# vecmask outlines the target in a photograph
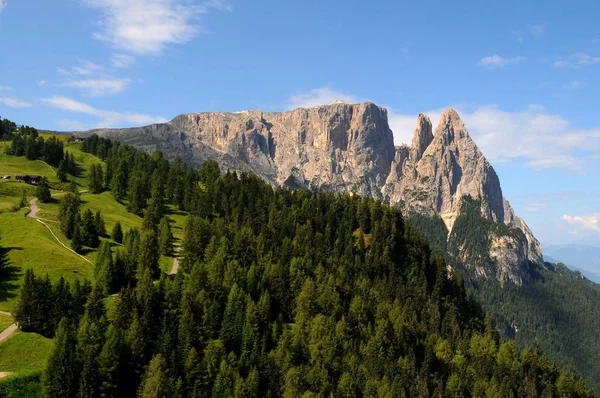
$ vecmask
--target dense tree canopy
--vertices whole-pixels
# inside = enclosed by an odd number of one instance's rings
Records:
[[[137,202],[130,209],[144,214],[144,229],[126,231],[122,247],[111,251],[110,245],[102,245],[97,266],[97,286],[91,293],[76,332],[72,323],[60,323],[58,340],[47,371],[59,371],[65,396],[161,396],[186,397],[307,396],[594,396],[581,380],[564,371],[533,347],[519,352],[513,341],[503,342],[490,317],[485,318],[480,306],[466,293],[462,274],[448,271],[443,256],[432,253],[423,235],[395,210],[373,200],[352,196],[276,189],[247,174],[226,173],[220,177],[216,163],[208,163],[198,172],[187,168],[179,159],[169,165],[159,153],[150,156],[97,137],[85,140],[85,149],[109,160],[105,178],[115,197]],[[157,258],[169,236],[168,221],[160,216],[159,205],[162,201],[175,204],[191,213],[184,232],[181,270],[173,279],[162,274],[157,284]],[[76,374],[50,368],[62,358],[75,364]],[[117,289],[113,311],[106,313],[104,297]],[[135,181],[166,181],[164,188],[143,186]],[[48,381],[45,386],[46,396],[57,396],[57,385]]]

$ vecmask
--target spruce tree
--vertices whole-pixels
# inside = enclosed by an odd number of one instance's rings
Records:
[[[122,243],[123,239],[123,234],[121,225],[120,221],[117,221],[113,227],[112,231],[111,232],[111,237],[114,241],[118,243]]]
[[[159,272],[159,256],[160,256],[157,237],[155,231],[144,231],[141,236],[140,243],[140,251],[138,255],[138,275],[143,270],[149,270],[151,275],[155,278]]]
[[[20,291],[19,298],[15,311],[15,320],[20,329],[27,332],[35,330],[39,327],[38,322],[39,315],[37,311],[38,307],[37,296],[37,281],[33,269],[27,269]]]
[[[71,247],[75,252],[80,253],[81,253],[83,249],[82,228],[79,224],[79,223],[76,222],[73,227],[73,231],[71,241]]]
[[[90,209],[86,209],[83,213],[81,220],[82,237],[82,241],[83,245],[91,247],[97,247],[99,242],[98,237],[95,221],[94,214]]]
[[[106,228],[104,219],[101,214],[98,210],[95,214],[94,222],[97,236],[101,237],[105,237],[106,235]]]
[[[138,397],[143,398],[166,398],[170,396],[172,392],[172,381],[169,377],[167,371],[167,365],[165,359],[159,354],[151,359],[142,384],[138,393]]]
[[[49,202],[51,198],[51,194],[47,180],[44,176],[36,188],[35,196],[43,203],[45,203]]]
[[[101,382],[100,387],[102,397],[116,397],[123,396],[123,389],[122,385],[128,380],[123,379],[125,375],[123,357],[125,352],[124,347],[122,331],[116,329],[113,325],[109,325],[106,335],[106,340],[98,358],[99,374]]]
[[[173,246],[173,235],[171,230],[170,221],[169,217],[163,217],[160,223],[158,228],[159,232],[159,245],[160,251],[163,255],[168,256],[172,256]]]
[[[81,369],[78,360],[76,350],[76,343],[77,343],[74,326],[68,319],[63,318],[60,322],[58,327],[52,352],[48,359],[46,367],[43,373],[42,382],[43,396],[49,398],[76,398],[78,393],[79,385],[79,373]]]
[[[58,179],[62,182],[66,182],[68,179],[68,174],[67,176],[68,168],[67,163],[64,159],[59,162],[59,163],[57,171],[57,175]]]
[[[99,253],[96,261],[95,272],[97,286],[103,293],[106,296],[114,291],[116,278],[116,272],[109,241],[105,240],[102,243],[99,249]]]

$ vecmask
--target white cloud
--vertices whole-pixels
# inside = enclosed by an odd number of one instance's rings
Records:
[[[167,45],[186,43],[204,30],[198,22],[200,16],[204,15],[212,9],[221,10],[231,10],[227,2],[219,0],[211,0],[197,6],[186,0],[82,0],[84,4],[101,11],[103,15],[99,24],[102,30],[94,34],[94,38],[108,42],[113,47],[121,51],[136,55],[160,55]]]
[[[84,95],[94,97],[112,95],[118,94],[124,91],[131,84],[131,79],[125,78],[119,78],[112,76],[112,71],[105,67],[84,59],[78,59],[78,65],[68,68],[57,68],[58,73],[66,77],[67,80],[57,85],[59,86],[80,89]],[[117,61],[123,68],[129,62],[133,62],[130,56],[124,55],[116,55],[113,59],[113,64]]]
[[[82,59],[78,59],[79,65],[67,69],[63,68],[58,68],[57,71],[59,74],[67,76],[90,76],[103,70],[104,68],[99,65],[88,60]]]
[[[528,25],[528,28],[531,34],[534,36],[538,37],[544,35],[546,30],[545,25],[539,24],[537,25]]]
[[[356,96],[336,90],[328,86],[324,86],[319,88],[310,90],[309,92],[294,94],[287,102],[286,109],[307,108],[329,104],[337,100],[342,100],[349,103],[358,103],[363,101]]]
[[[562,220],[566,221],[570,225],[574,226],[575,229],[570,231],[571,234],[578,235],[587,231],[593,231],[600,232],[600,213],[595,213],[586,215],[572,216],[566,214],[562,216]]]
[[[0,0],[0,12],[2,12],[7,5],[7,0]]]
[[[135,126],[166,122],[165,118],[130,112],[119,112],[102,110],[64,96],[55,96],[42,99],[43,102],[52,107],[63,110],[76,113],[80,113],[98,117],[101,120],[97,123],[97,127],[122,127],[131,125]]]
[[[81,131],[85,129],[84,124],[80,122],[68,119],[62,119],[57,122],[58,126],[62,129],[70,131]]]
[[[39,80],[38,82],[37,80],[37,85],[39,86],[43,86],[48,82],[45,80]]]
[[[521,162],[524,166],[539,170],[551,168],[562,168],[576,170],[581,169],[585,163],[597,161],[600,157],[600,128],[590,129],[575,129],[571,127],[569,122],[561,116],[547,112],[542,106],[532,105],[521,111],[511,112],[504,111],[495,105],[481,105],[472,110],[464,109],[460,106],[455,107],[465,124],[470,134],[485,156],[495,164],[506,164],[510,162]],[[425,113],[430,116],[435,128],[439,119],[440,109]],[[407,135],[408,132],[398,133],[394,135]]]
[[[480,66],[490,68],[501,68],[510,65],[518,64],[526,60],[526,58],[522,56],[516,56],[511,58],[507,58],[496,55],[485,57],[480,60],[477,65]]]
[[[135,59],[133,56],[124,54],[116,54],[111,58],[111,63],[114,67],[119,68],[127,68],[134,64],[135,63]]]
[[[7,86],[0,85],[0,92],[3,91],[11,91],[13,87]]]
[[[73,88],[81,89],[85,95],[94,97],[118,94],[124,91],[130,83],[131,79],[109,78],[102,78],[98,79],[69,80],[61,85],[63,86]]]
[[[568,59],[559,60],[553,63],[553,67],[566,67],[571,68],[578,69],[584,66],[588,66],[600,63],[600,57],[596,56],[592,56],[586,53],[578,52],[580,53],[575,53],[566,58]]]
[[[0,97],[0,103],[13,108],[25,108],[34,106],[32,104],[21,99],[16,97],[8,97],[4,96],[6,97]]]
[[[520,31],[515,31],[511,33],[513,34],[512,35],[516,40],[517,42],[522,43],[524,42],[524,38],[522,32]]]
[[[570,89],[579,89],[585,87],[585,83],[578,80],[573,80],[563,85],[563,88]]]
[[[578,170],[588,163],[600,161],[600,128],[590,129],[576,129],[571,127],[569,121],[559,115],[550,113],[538,105],[531,105],[520,111],[509,112],[501,110],[497,105],[482,105],[473,107],[455,106],[469,132],[486,157],[495,164],[505,164],[513,162],[538,170],[552,168],[560,168]],[[327,86],[294,95],[287,101],[286,109],[324,105],[340,99],[352,103],[362,103],[365,99],[346,92],[336,90]],[[411,143],[416,125],[417,115],[403,113],[388,107],[388,123],[393,132],[395,145]],[[424,112],[430,118],[435,129],[444,110],[440,108]]]

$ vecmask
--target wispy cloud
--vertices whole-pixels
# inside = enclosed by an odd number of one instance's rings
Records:
[[[117,94],[123,92],[131,82],[131,79],[109,78],[102,79],[69,80],[61,85],[67,87],[81,89],[84,95],[95,97],[111,95]]]
[[[583,52],[579,52],[571,55],[565,59],[559,60],[553,63],[553,66],[559,68],[566,67],[571,68],[578,69],[585,66],[588,66],[600,63],[600,56],[593,56]]]
[[[8,86],[0,85],[0,92],[11,91],[12,89],[12,87]]]
[[[546,111],[542,106],[532,105],[521,111],[510,112],[504,111],[495,105],[482,105],[471,109],[459,105],[455,107],[463,120],[469,132],[486,157],[495,164],[519,164],[537,170],[556,168],[575,170],[581,170],[586,164],[600,161],[600,128],[590,129],[573,129],[567,120],[560,116]],[[393,130],[396,144],[411,142],[417,115],[390,113],[390,126]],[[435,127],[444,109],[440,108],[424,112],[429,115]],[[392,126],[392,118],[398,121]]]
[[[594,214],[578,215],[572,216],[566,214],[562,216],[562,220],[566,221],[566,222],[574,227],[570,232],[571,234],[578,235],[583,233],[587,231],[593,231],[600,232],[600,213],[592,213]]]
[[[78,59],[78,65],[68,68],[57,68],[57,72],[61,75],[68,76],[90,76],[98,72],[103,70],[104,68],[97,64],[88,60],[84,59]]]
[[[563,88],[570,89],[578,89],[583,88],[585,87],[585,83],[581,81],[577,80],[573,80],[563,85]]]
[[[26,108],[34,106],[30,103],[19,98],[15,97],[11,97],[3,96],[5,97],[0,97],[0,103],[13,108]]]
[[[196,5],[187,0],[82,0],[84,4],[101,11],[103,16],[100,21],[101,31],[94,33],[95,38],[106,42],[119,51],[139,56],[160,55],[168,44],[182,44],[191,40],[205,29],[198,23],[201,16],[213,10],[225,11],[232,9],[228,2],[220,0],[212,0]]]
[[[0,0],[0,12],[1,12],[6,8],[7,4],[7,0]]]
[[[568,120],[559,115],[551,113],[540,105],[530,105],[523,110],[510,112],[501,110],[497,105],[482,105],[474,107],[454,106],[460,115],[474,140],[488,159],[497,164],[513,163],[537,170],[556,168],[580,170],[589,163],[600,162],[600,128],[584,129],[572,128]],[[288,99],[286,109],[330,104],[337,99],[352,103],[364,102],[366,99],[347,92],[325,86],[302,93],[297,93]],[[411,143],[416,125],[417,115],[404,113],[392,108],[388,108],[388,122],[394,136],[395,145]],[[444,110],[440,108],[425,112],[431,119],[435,128]]]
[[[518,64],[526,60],[526,57],[520,56],[511,57],[511,58],[502,57],[498,55],[494,55],[485,57],[480,60],[477,65],[482,67],[491,68],[500,68],[504,67],[508,65],[513,65]]]
[[[111,62],[112,66],[116,68],[127,68],[134,64],[135,63],[135,59],[133,56],[124,54],[116,54],[112,57]]]
[[[164,117],[128,112],[121,112],[102,110],[82,102],[63,96],[55,96],[42,99],[42,102],[54,108],[66,111],[94,116],[100,118],[97,127],[118,127],[146,125],[156,123],[166,122],[167,121]]]
[[[127,88],[132,80],[128,78],[117,78],[112,75],[113,71],[105,67],[85,59],[78,59],[78,65],[68,68],[58,68],[57,71],[60,75],[65,76],[66,80],[57,86],[79,89],[83,95],[94,97],[119,94]],[[126,58],[118,58],[122,65],[127,62]]]
[[[536,24],[538,25],[528,25],[527,27],[530,33],[534,36],[538,37],[544,35],[546,31],[546,29],[545,25],[541,24]]]

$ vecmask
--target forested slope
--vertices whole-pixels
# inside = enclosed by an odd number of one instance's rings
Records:
[[[506,230],[506,226],[493,223],[480,217],[480,202],[465,198],[462,211],[448,240],[448,232],[441,218],[414,214],[409,218],[411,223],[424,233],[435,248],[445,254],[446,260],[467,275],[467,290],[477,297],[486,311],[494,316],[499,330],[507,337],[514,338],[520,348],[537,344],[543,351],[563,365],[574,369],[598,391],[600,390],[600,286],[582,277],[580,273],[572,271],[563,265],[553,265],[546,262],[543,267],[530,263],[522,286],[507,284],[503,286],[495,278],[483,278],[477,274],[477,266],[489,250],[489,234],[519,233],[514,231]],[[470,256],[465,259],[459,259],[456,249],[457,245],[468,245]]]
[[[563,371],[534,348],[518,352],[513,341],[503,342],[476,302],[468,297],[461,274],[449,271],[441,255],[432,255],[424,236],[404,220],[400,212],[375,201],[354,196],[275,189],[252,176],[230,173],[220,176],[213,163],[206,163],[198,173],[188,173],[185,181],[170,178],[177,161],[165,171],[165,192],[182,182],[182,196],[171,195],[169,199],[191,213],[184,234],[181,271],[172,279],[162,274],[157,284],[156,223],[146,214],[140,240],[133,239],[119,256],[136,260],[130,279],[113,281],[111,288],[121,287],[114,307],[108,314],[104,305],[105,288],[94,286],[82,316],[75,311],[59,322],[54,350],[44,376],[43,385],[46,396],[169,396],[173,397],[290,396],[531,396],[593,396],[593,392],[569,372]],[[113,157],[108,164],[120,168],[119,154],[131,153],[131,149],[114,147],[110,141],[91,139],[84,147],[104,158]],[[143,161],[145,155],[134,154],[138,161],[124,165],[122,173],[153,173],[157,163]],[[137,187],[122,185],[123,193],[135,191]],[[113,257],[104,257],[105,264],[110,264]],[[156,198],[150,198],[150,210]]]

